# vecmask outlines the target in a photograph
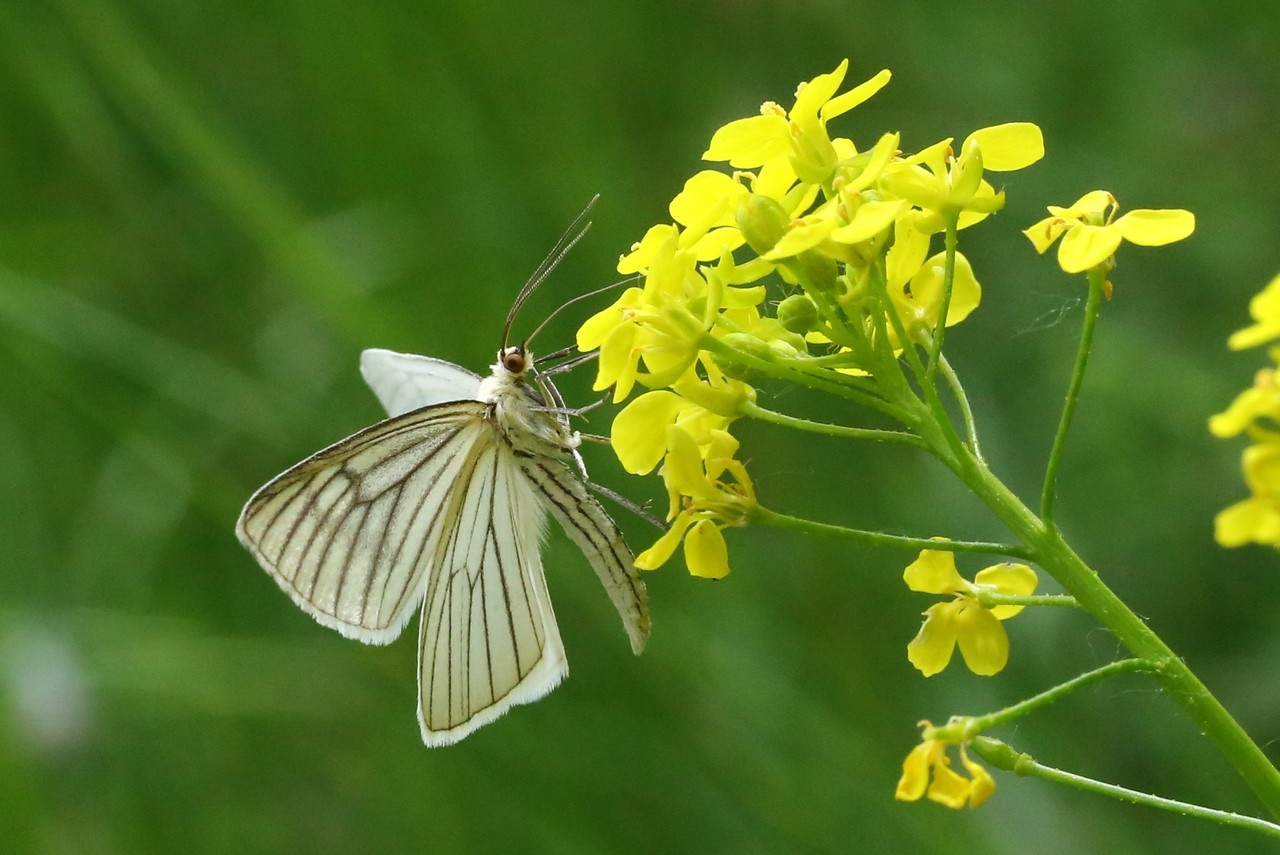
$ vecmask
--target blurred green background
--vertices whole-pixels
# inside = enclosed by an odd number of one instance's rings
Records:
[[[947,342],[974,400],[992,463],[1023,496],[1034,497],[1073,352],[1083,289],[1033,253],[1018,230],[1095,186],[1113,190],[1127,207],[1187,207],[1199,216],[1195,238],[1166,250],[1127,249],[1116,272],[1061,482],[1060,518],[1077,548],[1181,652],[1264,746],[1280,737],[1280,563],[1271,551],[1214,547],[1211,515],[1243,494],[1236,444],[1211,440],[1204,421],[1248,383],[1263,354],[1227,354],[1225,336],[1246,322],[1246,300],[1279,269],[1280,16],[1264,4],[1086,0],[1054,8],[1018,2],[535,2],[520,4],[235,0],[213,3],[0,0],[0,842],[3,852],[1028,852],[1266,852],[1252,836],[1000,774],[995,798],[975,814],[894,802],[892,790],[920,719],[992,710],[1119,655],[1115,641],[1080,615],[1054,609],[1012,621],[1013,662],[994,680],[953,669],[925,682],[904,658],[928,598],[905,591],[899,573],[910,556],[770,531],[732,531],[734,574],[719,584],[690,578],[676,562],[649,576],[654,629],[648,652],[637,660],[585,560],[556,532],[545,558],[573,675],[559,690],[448,749],[424,750],[414,717],[414,632],[387,648],[368,648],[317,626],[284,597],[233,538],[238,508],[256,487],[305,455],[379,418],[356,369],[359,350],[370,345],[431,354],[480,369],[490,361],[517,287],[592,194],[601,193],[593,231],[525,310],[523,332],[566,298],[611,281],[615,258],[665,213],[715,128],[851,56],[850,83],[890,66],[891,86],[835,127],[864,145],[897,128],[908,150],[1005,120],[1034,120],[1046,131],[1047,160],[1008,178],[1007,210],[965,235],[986,302]],[[921,535],[999,538],[1003,532],[935,466],[911,453],[743,427],[744,452],[766,505],[816,519]],[[1169,699],[1142,679],[1106,683],[1000,734],[1048,763],[1179,798],[1256,813],[1254,799]],[[766,386],[762,399],[782,410],[854,422],[857,411]],[[638,499],[658,495],[657,481],[625,478],[605,450],[594,449],[594,477]],[[542,349],[564,344],[594,306],[580,306],[543,333]],[[571,400],[590,400],[584,372],[565,383]],[[636,546],[653,536],[640,520],[621,520]]]

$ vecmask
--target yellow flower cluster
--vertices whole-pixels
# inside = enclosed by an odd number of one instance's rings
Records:
[[[1041,132],[1034,124],[1014,123],[975,131],[956,148],[948,138],[909,156],[900,152],[898,133],[885,134],[867,149],[829,132],[828,124],[876,94],[891,78],[887,70],[840,94],[849,62],[800,85],[790,110],[768,101],[758,115],[730,122],[715,132],[703,159],[728,166],[693,175],[669,205],[671,222],[654,225],[619,263],[619,272],[643,275],[643,285],[627,289],[613,305],[585,321],[577,335],[579,349],[600,351],[595,389],[611,389],[617,403],[644,389],[618,416],[611,431],[615,450],[628,470],[641,474],[659,466],[671,500],[671,531],[640,557],[639,566],[653,568],[666,561],[684,537],[686,562],[696,575],[719,577],[729,571],[721,528],[748,522],[756,502],[753,489],[728,430],[747,404],[754,404],[753,376],[791,371],[815,378],[857,376],[875,396],[877,379],[907,346],[927,343],[946,305],[946,324],[956,324],[977,306],[982,291],[969,263],[957,253],[952,281],[944,288],[944,257],[933,244],[940,233],[978,222],[1003,206],[1004,198],[984,177],[987,172],[1021,169],[1044,156]],[[771,278],[785,297],[773,312],[765,299]]]
[[[1224,547],[1236,547],[1251,542],[1280,547],[1280,376],[1274,366],[1257,371],[1253,385],[1241,393],[1224,412],[1214,415],[1208,423],[1214,436],[1225,438],[1247,433],[1254,441],[1242,454],[1242,468],[1251,496],[1221,511],[1215,519],[1215,539]],[[1280,337],[1280,276],[1276,276],[1251,302],[1248,310],[1256,323],[1233,334],[1228,343],[1232,349],[1242,349],[1272,342]],[[1270,358],[1280,365],[1280,346],[1270,348]]]

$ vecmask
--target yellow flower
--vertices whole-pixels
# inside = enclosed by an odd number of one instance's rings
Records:
[[[696,359],[698,337],[709,328],[720,301],[709,296],[714,289],[723,298],[726,288],[716,288],[699,273],[694,252],[682,246],[682,234],[675,226],[655,226],[620,264],[620,268],[647,269],[644,288],[628,288],[614,304],[588,319],[579,329],[575,340],[580,351],[601,350],[594,390],[600,391],[613,386],[615,403],[628,397],[636,381],[651,388],[666,386],[681,376]],[[731,289],[736,294],[747,289]]]
[[[1209,420],[1209,428],[1214,437],[1225,438],[1235,436],[1247,430],[1259,436],[1280,438],[1275,426],[1280,424],[1280,378],[1274,368],[1263,368],[1256,373],[1253,385],[1239,394],[1224,412],[1213,415]]]
[[[1258,294],[1250,300],[1249,311],[1256,323],[1233,334],[1228,341],[1228,346],[1235,351],[1265,343],[1280,337],[1280,275],[1278,275]]]
[[[1251,490],[1252,496],[1221,511],[1215,518],[1215,540],[1224,547],[1237,547],[1251,542],[1280,547],[1280,442],[1265,442],[1248,447],[1243,454],[1242,465],[1246,482]]]
[[[841,155],[826,131],[827,122],[857,106],[871,97],[890,80],[890,72],[885,70],[851,90],[836,97],[848,67],[847,58],[835,70],[798,85],[794,107],[789,111],[770,101],[761,106],[760,115],[731,122],[717,130],[703,159],[715,161],[727,161],[735,168],[750,169],[786,156],[797,176],[808,184],[826,184]],[[849,145],[842,145],[848,154]]]
[[[959,809],[964,807],[977,808],[993,794],[996,788],[995,781],[983,766],[969,758],[964,743],[953,743],[936,739],[925,739],[909,753],[903,764],[903,772],[896,789],[895,798],[901,801],[915,801],[926,795],[929,799],[952,809]],[[961,763],[969,775],[968,779],[955,771],[946,750],[953,744],[958,744]],[[921,722],[927,731],[931,726],[928,722]]]
[[[940,310],[945,270],[945,253],[938,253],[926,259],[925,254],[929,247],[929,237],[918,229],[908,219],[899,221],[895,228],[895,242],[886,255],[886,288],[908,332],[922,328],[930,332],[935,328]],[[957,252],[952,292],[948,309],[947,326],[951,326],[965,319],[980,303],[981,289],[971,265],[962,253]],[[902,348],[895,335],[894,348]]]
[[[957,158],[951,147],[951,139],[946,139],[912,156],[891,164],[879,185],[890,193],[933,215],[920,222],[921,227],[930,232],[941,231],[950,217],[959,215],[959,227],[963,228],[984,218],[1003,207],[1004,195],[995,191],[983,178],[984,171],[1013,171],[1024,168],[1040,160],[1044,154],[1043,137],[1039,127],[1031,123],[1009,123],[977,130],[964,140]]]
[[[978,572],[973,583],[963,579],[956,570],[953,553],[939,550],[923,550],[917,559],[904,570],[904,579],[912,590],[936,594],[953,594],[955,599],[932,606],[924,613],[925,620],[916,636],[908,645],[908,660],[927,677],[940,672],[947,666],[957,645],[967,666],[976,674],[990,676],[1002,670],[1008,659],[1008,639],[1001,622],[1017,614],[1024,607],[1017,605],[997,605],[991,608],[981,607],[977,598],[984,590],[1006,595],[1028,595],[1034,592],[1037,582],[1036,574],[1028,565],[1002,562]]]
[[[1041,255],[1059,238],[1058,263],[1066,273],[1078,273],[1108,262],[1123,241],[1146,246],[1159,246],[1185,239],[1195,230],[1194,215],[1182,209],[1133,210],[1117,218],[1118,202],[1108,191],[1096,190],[1084,195],[1068,208],[1049,206],[1050,216],[1023,231]]]
[[[723,431],[736,418],[743,403],[756,400],[756,392],[749,384],[726,377],[712,362],[705,361],[701,364],[708,377],[699,378],[693,368],[669,390],[656,390],[640,395],[619,412],[612,423],[611,440],[615,453],[625,470],[634,474],[646,474],[658,465],[667,451],[668,441],[667,429],[674,425],[690,435],[699,447],[708,445],[712,431]]]
[[[683,539],[686,563],[690,574],[705,578],[723,578],[729,571],[727,548],[720,530],[722,526],[744,524],[756,503],[753,487],[742,463],[732,458],[738,447],[737,440],[723,430],[710,430],[706,445],[701,448],[687,431],[673,425],[667,429],[668,447],[661,473],[670,499],[669,530],[654,545],[637,556],[634,566],[643,570],[655,569],[665,563]],[[733,480],[727,483],[721,479],[727,473]]]

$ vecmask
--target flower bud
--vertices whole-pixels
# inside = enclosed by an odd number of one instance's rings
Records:
[[[790,225],[790,219],[785,209],[775,200],[768,196],[753,194],[746,198],[738,208],[735,217],[737,225],[747,243],[756,254],[763,256],[773,248],[787,231]]]
[[[723,343],[734,350],[763,361],[773,361],[773,353],[768,343],[756,336],[745,333],[731,333],[720,338]],[[717,360],[717,363],[726,376],[734,380],[749,382],[760,374],[757,370],[731,359]]]
[[[792,333],[802,334],[813,330],[817,325],[819,317],[817,307],[812,298],[805,294],[794,294],[784,299],[778,306],[776,316],[782,327]]]

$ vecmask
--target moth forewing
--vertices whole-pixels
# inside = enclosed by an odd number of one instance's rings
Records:
[[[473,400],[421,410],[379,423],[314,454],[260,488],[246,504],[237,523],[237,537],[297,605],[323,625],[367,643],[387,644],[401,633],[422,598],[427,566],[410,542],[421,536],[425,521],[418,511],[445,491],[456,464],[457,453],[484,424],[485,405]]]
[[[482,395],[489,389],[494,394],[500,423],[512,442],[520,468],[537,492],[541,502],[588,559],[622,619],[634,653],[638,654],[644,649],[650,626],[645,585],[634,565],[634,559],[617,526],[566,461],[571,459],[582,466],[577,450],[580,438],[570,430],[561,394],[548,377],[536,377],[542,396],[536,394],[523,378],[503,373],[501,360],[494,366],[495,374],[482,384]]]

